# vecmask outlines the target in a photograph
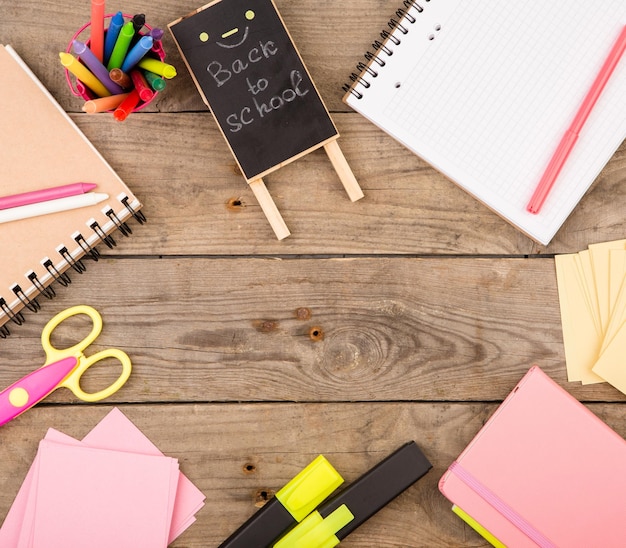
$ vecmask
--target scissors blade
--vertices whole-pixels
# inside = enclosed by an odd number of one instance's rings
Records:
[[[73,370],[77,364],[77,359],[73,357],[67,357],[36,370],[13,384],[0,393],[0,426],[5,424],[39,402],[52,392]]]

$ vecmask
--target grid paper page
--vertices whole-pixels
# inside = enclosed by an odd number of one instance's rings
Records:
[[[433,0],[422,14],[415,15],[416,23],[404,22],[409,31],[407,35],[397,34],[403,41],[375,78],[370,77],[371,88],[361,89],[363,100],[346,95],[346,102],[445,174],[467,191],[539,242],[548,243],[626,136],[626,58],[619,64],[585,125],[575,146],[541,211],[536,215],[526,212],[526,206],[560,139],[568,127],[626,20],[626,3],[622,0],[601,0],[594,2],[575,0],[508,2],[459,0],[454,8],[433,18],[427,13],[438,0]]]

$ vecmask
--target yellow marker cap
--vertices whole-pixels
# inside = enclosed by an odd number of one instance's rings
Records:
[[[286,535],[275,544],[273,548],[332,548],[341,542],[335,534],[355,518],[344,503],[335,510],[324,519],[317,511],[312,513]]]
[[[314,460],[281,489],[276,493],[276,497],[289,513],[293,516],[296,521],[300,522],[309,514],[339,486],[344,480],[323,455],[320,455]]]

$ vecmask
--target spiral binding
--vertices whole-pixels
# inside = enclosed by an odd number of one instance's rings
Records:
[[[411,25],[418,21],[412,12],[419,13],[424,11],[422,4],[427,4],[432,0],[404,0],[402,8],[397,9],[393,17],[389,19],[388,24],[389,29],[385,28],[379,33],[382,40],[376,40],[371,44],[373,51],[367,50],[364,55],[366,62],[359,62],[356,66],[357,72],[352,72],[349,77],[352,84],[347,83],[342,86],[343,91],[351,94],[358,99],[363,99],[363,94],[354,89],[355,84],[360,84],[366,89],[371,86],[368,76],[374,78],[378,76],[380,68],[384,67],[386,63],[382,57],[381,52],[390,57],[393,53],[393,49],[401,44],[402,39],[391,33],[397,29],[404,35],[408,34]],[[373,67],[375,62],[378,67]]]
[[[37,312],[42,308],[37,299],[41,295],[48,299],[52,299],[56,296],[56,292],[50,283],[46,286],[38,277],[36,273],[31,271],[26,277],[37,290],[37,297],[28,297],[20,285],[16,283],[11,289],[24,307],[33,312]],[[90,244],[82,234],[79,233],[73,238],[82,250],[82,256],[77,258],[72,257],[67,247],[63,245],[56,249],[59,255],[76,273],[83,274],[87,269],[81,257],[88,257],[97,262],[101,255],[97,248]],[[71,279],[67,271],[62,272],[55,266],[55,262],[51,258],[47,258],[41,263],[53,279],[65,288],[71,283]],[[21,325],[26,321],[22,311],[14,311],[9,305],[4,297],[0,296],[0,309],[10,321],[17,325]],[[111,248],[117,245],[111,234],[107,234],[95,220],[90,226],[101,242]],[[121,220],[111,208],[106,214],[123,236],[127,237],[131,235],[132,231],[126,222]],[[120,201],[134,219],[142,225],[147,221],[145,215],[131,206],[129,198],[125,196]],[[0,338],[6,338],[11,334],[6,322],[0,326]]]

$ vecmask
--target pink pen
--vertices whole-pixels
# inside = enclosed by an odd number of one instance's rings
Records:
[[[78,195],[89,192],[98,186],[92,183],[74,183],[70,184],[23,193],[2,197],[0,197],[0,210],[5,209],[43,202],[55,199]]]
[[[534,214],[538,213],[547,197],[572,149],[587,119],[610,77],[626,49],[626,26],[624,26],[594,81],[577,112],[572,123],[563,136],[546,169],[527,207],[528,211]]]

